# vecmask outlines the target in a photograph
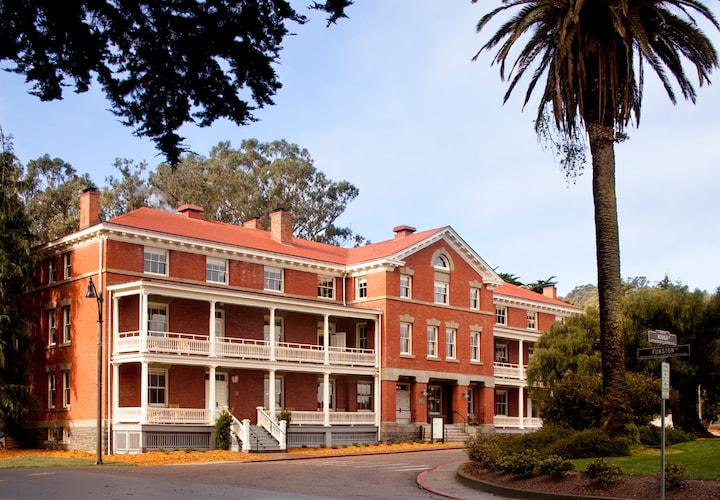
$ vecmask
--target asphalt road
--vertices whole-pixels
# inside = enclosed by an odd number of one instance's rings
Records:
[[[0,469],[0,499],[85,500],[171,499],[175,500],[222,499],[273,499],[348,498],[356,499],[369,498],[387,499],[422,498],[438,498],[416,486],[416,477],[420,472],[444,463],[465,461],[466,455],[462,449],[409,453],[267,462],[141,467],[124,467],[110,466],[77,468],[23,469]]]

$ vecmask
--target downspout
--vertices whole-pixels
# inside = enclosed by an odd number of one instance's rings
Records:
[[[347,272],[344,272],[343,275],[342,279],[343,299],[343,306],[346,306],[346,284]]]

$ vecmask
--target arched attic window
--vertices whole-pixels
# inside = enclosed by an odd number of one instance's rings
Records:
[[[451,264],[449,259],[444,253],[438,253],[433,256],[433,265],[436,269],[446,271],[451,271]]]

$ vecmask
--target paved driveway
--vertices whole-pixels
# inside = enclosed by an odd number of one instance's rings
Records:
[[[419,488],[416,483],[417,474],[443,463],[463,461],[466,455],[462,449],[425,452],[268,462],[142,467],[91,467],[68,469],[0,469],[0,499],[12,498],[49,500],[62,499],[94,500],[107,499],[171,499],[175,500],[224,499],[386,498],[391,499],[416,498],[438,498]]]

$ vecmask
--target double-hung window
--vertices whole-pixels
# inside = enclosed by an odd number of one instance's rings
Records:
[[[357,384],[357,411],[373,411],[373,383],[370,381],[359,381]]]
[[[48,373],[48,409],[55,409],[56,383],[56,378],[54,373]]]
[[[154,369],[149,371],[148,376],[148,404],[155,406],[167,406],[167,370],[161,369]]]
[[[281,292],[283,289],[283,270],[280,268],[265,266],[264,269],[264,289],[268,291],[272,291]]]
[[[56,345],[57,341],[56,324],[56,313],[55,309],[51,309],[47,311],[48,331],[48,345],[52,346]]]
[[[537,330],[537,312],[531,311],[527,311],[527,328],[531,330]]]
[[[360,323],[357,327],[356,347],[360,349],[368,349],[368,331],[366,323]]]
[[[495,344],[495,362],[502,363],[507,363],[509,359],[508,356],[508,348],[506,344]]]
[[[144,247],[144,272],[150,274],[167,275],[167,259],[168,255],[166,250]]]
[[[495,395],[495,414],[499,416],[508,416],[508,394],[506,390],[496,390]]]
[[[224,259],[208,258],[206,260],[206,281],[216,283],[227,284],[227,261]]]
[[[70,278],[72,274],[71,259],[71,254],[66,252],[63,256],[63,277],[64,279],[68,279]]]
[[[449,284],[445,282],[436,281],[434,284],[434,302],[437,304],[441,304],[448,305]]]
[[[470,287],[470,309],[475,310],[479,310],[480,306],[480,289],[476,287]]]
[[[148,330],[150,335],[163,336],[168,329],[167,312],[167,306],[163,304],[150,304],[148,307]]]
[[[67,409],[70,407],[71,401],[70,378],[70,371],[62,371],[63,385],[63,408]]]
[[[438,358],[438,327],[434,326],[427,326],[427,357],[434,358]]]
[[[456,342],[457,330],[454,328],[446,328],[446,359],[456,359]]]
[[[71,311],[69,306],[62,307],[63,335],[62,342],[65,343],[69,343],[71,340]]]
[[[412,355],[412,323],[402,322],[400,324],[400,353],[403,355]]]
[[[507,325],[507,308],[503,306],[499,306],[497,307],[496,308],[496,324],[501,325]]]
[[[56,280],[56,265],[55,256],[53,256],[49,259],[48,264],[48,283],[54,283]]]
[[[405,274],[400,274],[400,297],[403,298],[410,299],[412,296],[412,276]]]
[[[357,298],[360,299],[368,297],[368,285],[366,276],[356,277],[357,291]]]
[[[474,362],[480,362],[480,332],[476,331],[471,331],[470,336],[470,360]]]
[[[317,294],[319,298],[334,299],[335,297],[335,277],[320,276],[319,278],[318,276]]]

